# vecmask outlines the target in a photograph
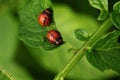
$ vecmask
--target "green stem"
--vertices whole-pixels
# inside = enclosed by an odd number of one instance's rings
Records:
[[[87,49],[85,49],[89,46],[93,46],[93,44],[95,44],[101,36],[105,34],[106,33],[109,28],[110,30],[111,25],[112,27],[112,23],[110,19],[111,18],[108,19],[104,22],[103,23],[100,27],[98,30],[97,28],[97,30],[90,38],[84,45],[83,43],[83,46],[75,52],[75,54],[70,60],[67,64],[58,74],[54,79],[55,80],[64,80],[64,78],[71,70],[76,64],[84,55],[84,54]]]

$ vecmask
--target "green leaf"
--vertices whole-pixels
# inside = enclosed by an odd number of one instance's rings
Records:
[[[14,80],[12,76],[6,71],[2,68],[0,66],[0,80]]]
[[[116,12],[112,12],[111,17],[113,23],[116,27],[116,28],[120,29],[120,13]]]
[[[75,35],[78,40],[84,41],[88,40],[89,36],[88,32],[86,30],[82,29],[76,29],[75,31]]]
[[[16,7],[18,11],[22,8],[23,8],[28,4],[30,4],[28,3],[32,0],[23,0],[25,1],[18,0],[17,3]]]
[[[32,0],[25,8],[20,11],[20,18],[21,24],[19,28],[19,38],[25,42],[23,43],[25,43],[30,46],[40,48],[42,48],[46,50],[51,50],[57,47],[58,46],[56,46],[53,44],[49,43],[47,39],[46,38],[47,31],[51,29],[56,29],[55,23],[54,22],[48,27],[50,28],[45,28],[41,26],[38,22],[38,17],[41,12],[47,8],[51,8],[52,10],[52,4],[50,0]]]
[[[119,14],[120,12],[120,1],[119,1],[115,3],[113,7],[113,10],[118,12]]]
[[[108,16],[108,12],[104,10],[101,10],[101,12],[97,19],[100,20],[105,20]]]
[[[113,70],[119,73],[120,75],[120,44],[118,38],[119,40],[120,35],[120,31],[114,31],[110,33],[104,38],[99,40],[93,47],[92,51],[88,51],[87,55],[86,56],[89,62],[95,67],[101,70],[101,71],[108,70],[112,69]]]
[[[119,29],[120,29],[120,1],[118,2],[114,5],[112,15],[111,13],[111,18],[114,25]]]
[[[61,68],[62,67],[67,63],[73,54],[74,48],[78,48],[83,45],[83,41],[78,40],[75,36],[74,31],[75,30],[79,28],[86,30],[90,35],[97,29],[98,25],[96,20],[92,17],[88,15],[75,13],[71,8],[65,5],[61,4],[56,4],[54,5],[55,15],[55,20],[58,26],[57,28],[61,33],[62,31],[63,39],[68,42],[67,43],[57,49],[53,50],[48,52],[49,51],[44,51],[38,48],[32,48],[28,47],[28,49],[31,53],[31,54],[38,63],[40,65],[45,69],[54,73],[58,72]],[[74,68],[68,75],[67,77],[70,79],[72,78],[72,80],[100,80],[100,78],[112,76],[113,74],[113,72],[107,71],[109,72],[104,72],[104,73],[98,70],[92,66],[88,63],[85,57],[74,67]],[[70,50],[70,53],[68,53],[68,49],[71,49],[69,48],[73,48],[71,52]],[[51,63],[53,64],[55,65],[51,65]],[[92,72],[93,74],[90,73]],[[86,76],[87,73],[87,78]],[[66,13],[63,13],[64,12]]]
[[[90,5],[95,8],[99,9],[101,12],[99,16],[98,15],[98,20],[105,20],[108,16],[108,0],[89,0]]]

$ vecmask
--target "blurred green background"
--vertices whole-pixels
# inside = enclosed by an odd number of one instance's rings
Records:
[[[26,6],[29,2],[31,0],[0,0],[0,67],[4,68],[7,71],[16,79],[14,80],[53,80],[54,77],[57,73],[68,61],[72,55],[72,52],[67,51],[71,48],[79,48],[83,43],[75,38],[74,30],[80,28],[87,30],[91,35],[99,26],[101,22],[97,22],[97,17],[99,14],[99,10],[97,10],[89,6],[88,0],[52,0],[54,7],[54,18],[57,25],[58,30],[60,31],[63,37],[64,41],[68,42],[54,50],[50,51],[45,51],[41,49],[38,49],[30,47],[26,45],[21,41],[19,40],[17,35],[19,24],[19,17],[18,13],[22,7]],[[110,70],[105,70],[107,71],[102,72],[98,70],[92,66],[87,62],[86,57],[83,57],[83,58],[68,75],[66,79],[64,80],[119,80],[120,77],[116,75],[116,73]],[[115,2],[120,0],[109,0],[109,11],[112,11],[112,7]]]

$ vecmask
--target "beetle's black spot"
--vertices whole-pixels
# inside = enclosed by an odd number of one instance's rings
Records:
[[[55,42],[59,42],[58,43],[60,46],[63,42],[62,37],[60,35],[58,38],[57,37]]]
[[[53,10],[49,8],[48,8],[44,10],[43,13],[51,16],[53,15]]]
[[[118,43],[120,43],[120,34],[118,38]]]
[[[47,14],[52,15],[53,14],[53,10],[50,8],[46,8],[43,12]]]
[[[45,17],[44,22],[45,27],[46,25],[46,21],[47,17]]]
[[[50,24],[54,22],[53,17],[53,10],[51,8],[47,8],[42,12],[45,14],[50,18]]]

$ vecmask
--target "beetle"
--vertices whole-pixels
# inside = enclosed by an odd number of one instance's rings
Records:
[[[38,22],[41,26],[46,27],[44,26],[49,26],[53,21],[53,13],[52,9],[48,8],[44,10],[38,17]]]
[[[50,30],[48,31],[46,36],[49,42],[54,44],[57,45],[61,45],[63,42],[63,40],[61,36],[60,32],[59,32],[56,30]]]

